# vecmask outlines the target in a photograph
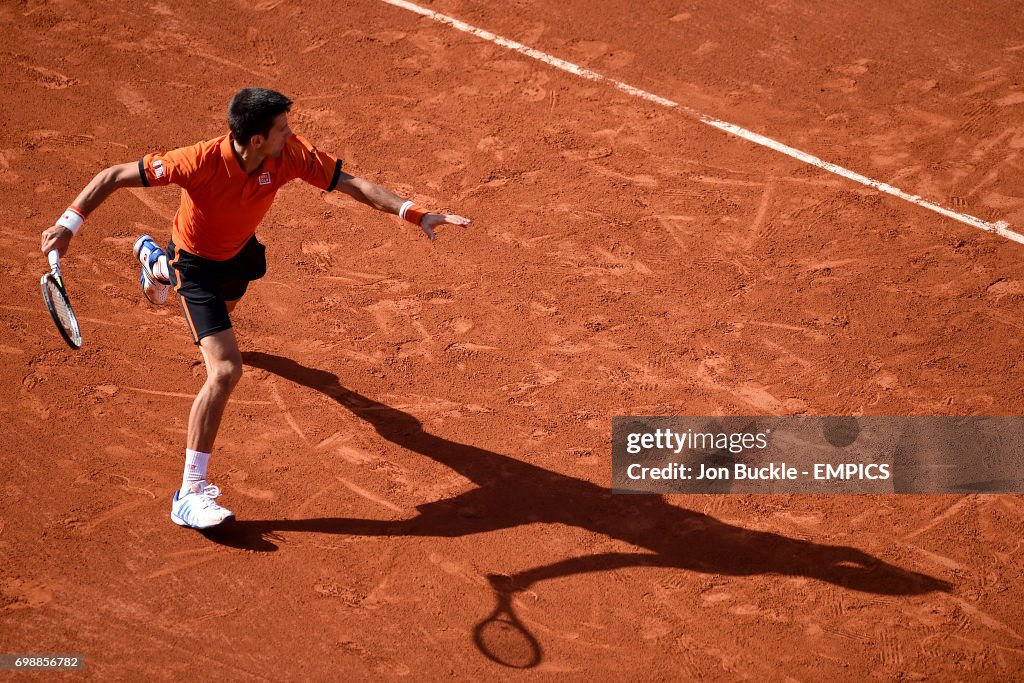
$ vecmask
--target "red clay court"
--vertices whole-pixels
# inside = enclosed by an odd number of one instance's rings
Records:
[[[1021,415],[1024,245],[707,126],[692,115],[550,65],[381,0],[358,0],[334,8],[280,0],[186,3],[22,2],[1,3],[0,236],[3,482],[0,499],[0,653],[85,654],[88,668],[63,677],[136,680],[205,675],[224,680],[446,679],[796,681],[1010,680],[1024,676],[1024,498],[1017,495],[917,496],[613,496],[609,490],[612,415]],[[822,158],[987,225],[1024,231],[1024,30],[1018,3],[706,2],[425,2],[422,6]],[[250,289],[234,316],[247,368],[225,416],[210,470],[239,522],[207,537],[168,520],[171,494],[179,481],[188,408],[205,374],[176,305],[153,308],[140,295],[131,244],[144,231],[166,244],[179,189],[121,190],[94,213],[62,263],[86,344],[74,353],[58,337],[39,296],[39,237],[95,173],[106,166],[221,135],[230,94],[248,84],[275,88],[293,97],[292,128],[345,160],[345,169],[434,207],[470,216],[474,226],[442,229],[433,245],[410,225],[297,182],[286,187],[257,234],[268,246],[269,274]]]

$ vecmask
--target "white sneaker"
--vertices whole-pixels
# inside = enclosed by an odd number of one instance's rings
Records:
[[[150,235],[146,234],[137,239],[133,246],[133,253],[141,264],[140,283],[144,294],[149,301],[156,305],[161,305],[166,302],[170,288],[167,280],[157,277],[153,271],[153,267],[161,257],[167,258],[165,252],[158,246]]]
[[[233,512],[217,504],[214,499],[221,495],[218,487],[202,480],[192,484],[185,496],[181,494],[180,490],[175,492],[172,503],[171,520],[178,525],[198,529],[205,529],[213,527],[234,519]]]

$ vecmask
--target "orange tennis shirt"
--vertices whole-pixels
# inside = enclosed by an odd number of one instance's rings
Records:
[[[265,158],[260,166],[250,175],[244,172],[234,152],[230,134],[187,147],[147,154],[139,162],[139,172],[144,186],[161,186],[173,183],[183,188],[179,207],[173,221],[173,240],[177,248],[204,258],[221,261],[236,255],[255,233],[256,228],[269,209],[280,187],[294,179],[301,179],[323,190],[332,191],[339,181],[342,162],[333,156],[318,150],[306,140],[294,134],[289,138],[279,158]]]

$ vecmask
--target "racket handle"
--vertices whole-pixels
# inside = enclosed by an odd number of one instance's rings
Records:
[[[59,253],[56,249],[48,251],[47,256],[51,271],[56,278],[61,279],[61,273],[59,265]]]

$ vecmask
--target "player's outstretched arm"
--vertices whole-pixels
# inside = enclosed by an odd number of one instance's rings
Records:
[[[53,226],[42,231],[41,240],[41,252],[46,253],[55,248],[62,257],[69,245],[72,237],[81,227],[86,217],[102,203],[114,190],[125,187],[143,187],[137,163],[126,163],[107,168],[97,174],[81,192],[73,203]]]
[[[466,226],[471,223],[470,219],[454,214],[444,214],[425,211],[386,188],[363,179],[341,172],[336,190],[345,193],[353,198],[378,210],[397,215],[404,219],[419,225],[430,240],[435,239],[434,229],[444,223]]]

